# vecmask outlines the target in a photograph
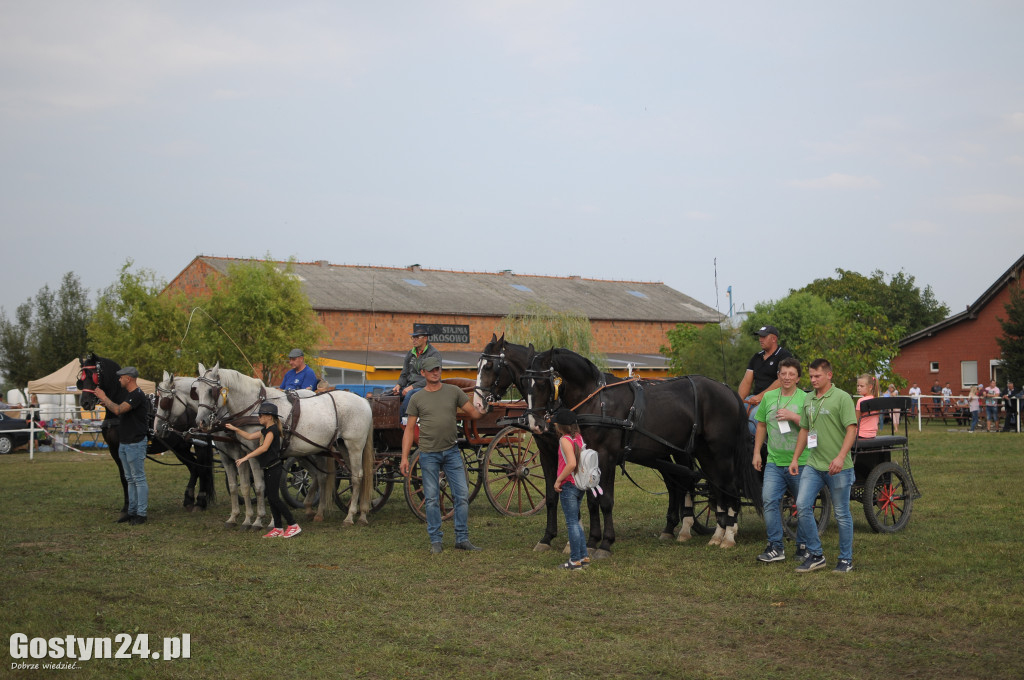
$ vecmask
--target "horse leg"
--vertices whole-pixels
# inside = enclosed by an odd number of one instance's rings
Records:
[[[725,536],[725,512],[721,506],[717,501],[717,499],[709,499],[709,503],[714,500],[716,509],[716,529],[714,534],[709,541],[708,545],[720,546]]]
[[[326,466],[326,470],[323,475],[319,506],[317,514],[313,517],[315,522],[323,522],[326,514],[329,512],[331,504],[333,501],[332,497],[335,486],[336,471],[334,458],[330,456],[325,457]],[[348,524],[353,523],[349,519]]]
[[[347,459],[347,464],[349,469],[351,493],[350,502],[347,515],[343,521],[343,525],[350,526],[354,524],[354,520],[357,514],[359,515],[359,523],[362,525],[368,525],[367,512],[368,508],[360,507],[360,501],[362,494],[364,479],[362,464],[362,459],[354,454],[350,454]]]
[[[731,499],[729,507],[726,516],[726,524],[723,538],[720,544],[720,548],[728,548],[735,547],[736,543],[735,537],[738,529],[738,499]]]
[[[235,464],[235,460],[225,453],[222,453],[221,456],[227,482],[231,506],[231,512],[228,519],[224,522],[227,528],[234,528],[237,524],[237,519],[240,511],[238,499],[238,470]]]
[[[685,491],[684,496],[682,514],[682,522],[680,530],[676,538],[677,542],[684,542],[689,540],[693,537],[691,530],[695,520],[693,505],[693,492],[692,486]]]
[[[216,496],[212,464],[211,447],[198,447],[196,450],[197,468],[199,472],[199,493],[196,499],[196,509],[202,511],[206,510],[209,504],[215,500]]]
[[[253,484],[256,501],[256,516],[250,527],[252,530],[258,530],[262,528],[266,517],[266,484],[261,465],[254,459],[250,459],[250,465],[253,478]]]
[[[239,470],[239,486],[240,492],[245,508],[245,516],[240,528],[247,529],[251,527],[254,517],[254,510],[251,496],[252,482],[252,470],[251,465],[243,465]]]
[[[679,492],[680,490],[679,481],[676,477],[665,474],[665,479],[668,495],[668,509],[666,513],[666,524],[660,533],[659,540],[665,541],[675,539],[674,531],[679,521]]]
[[[119,443],[116,437],[116,430],[111,430],[111,428],[103,428],[103,436],[108,446],[108,452],[113,459],[117,467],[120,480],[123,492],[123,505],[121,511],[122,514],[126,514],[129,508],[128,483],[124,472],[124,468],[119,455]],[[108,437],[108,433],[113,431],[114,435]]]
[[[543,552],[551,549],[551,542],[557,534],[557,516],[559,501],[559,495],[554,489],[554,481],[557,475],[557,456],[548,451],[546,446],[539,451],[539,456],[545,480],[545,492],[547,521],[544,534],[540,540],[532,549],[536,552]]]
[[[612,516],[612,512],[614,503],[614,468],[611,471],[611,480],[608,485],[602,484],[604,493],[598,497],[597,507],[600,511],[603,517],[604,523],[604,530],[602,536],[602,540],[597,549],[593,553],[594,559],[603,559],[611,556],[611,549],[612,545],[615,541],[614,525]]]

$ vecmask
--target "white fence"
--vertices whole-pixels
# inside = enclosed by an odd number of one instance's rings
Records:
[[[919,431],[921,431],[924,421],[939,418],[963,418],[959,413],[962,409],[969,409],[966,418],[970,422],[969,400],[966,395],[955,395],[947,398],[941,395],[923,394],[918,396],[906,395],[916,402],[912,417],[916,417]],[[997,402],[998,411],[997,418],[1001,428],[1007,415],[1012,412],[1016,415],[1014,426],[1017,433],[1021,433],[1021,423],[1022,399],[1017,397],[1009,398],[1004,396],[996,397],[989,397],[979,394],[974,397],[978,400],[981,414],[979,422],[984,421],[986,401],[991,399]]]
[[[27,428],[3,430],[9,433],[27,433],[29,438],[27,446],[30,460],[34,460],[34,455],[37,449],[37,435],[44,433],[53,440],[53,450],[70,450],[82,453],[88,453],[70,443],[74,437],[81,446],[81,441],[88,441],[97,446],[104,445],[101,433],[101,424],[105,414],[103,407],[98,407],[93,413],[91,418],[82,418],[82,408],[73,406],[59,407],[48,406],[45,410],[35,406],[19,406],[11,405],[12,409],[0,411],[5,415],[17,413],[20,418],[27,420]],[[41,427],[38,418],[42,409],[47,417],[43,422],[46,427]]]

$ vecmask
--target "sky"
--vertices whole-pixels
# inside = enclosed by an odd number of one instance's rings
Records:
[[[726,313],[730,287],[735,307],[749,309],[843,268],[863,273],[904,271],[957,313],[976,299],[1024,252],[1024,2],[608,2],[594,1],[190,2],[0,0],[0,219],[5,313],[12,320],[16,306],[72,270],[94,298],[129,260],[169,281],[199,254],[382,265],[662,282]]]

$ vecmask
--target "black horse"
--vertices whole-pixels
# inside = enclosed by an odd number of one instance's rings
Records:
[[[753,500],[756,508],[761,508],[761,486],[751,462],[751,446],[745,408],[737,393],[726,385],[700,375],[664,380],[633,380],[612,382],[588,359],[568,350],[555,349],[532,356],[529,368],[521,379],[521,388],[528,401],[530,425],[538,433],[551,429],[543,417],[562,407],[575,409],[586,444],[601,453],[603,495],[599,500],[607,518],[614,503],[614,466],[631,462],[656,469],[664,473],[669,490],[685,488],[702,476],[707,479],[711,501],[715,505],[718,528],[711,542],[727,548],[735,544],[736,520],[743,495]],[[606,520],[604,534],[595,536],[593,520],[588,542],[608,551],[614,540],[614,527]],[[690,456],[699,462],[701,473],[686,463]],[[670,523],[673,508],[670,501]]]
[[[80,371],[76,386],[82,392],[81,407],[91,412],[100,403],[94,392],[98,386],[116,403],[123,402],[127,394],[120,384],[116,374],[121,367],[117,362],[91,353],[80,358]],[[212,458],[209,452],[193,454],[189,443],[180,439],[177,443],[170,440],[148,442],[147,453],[158,453],[170,448],[179,460],[190,472],[190,488],[194,490],[196,480],[200,480],[200,496],[206,489],[206,496],[212,500],[214,486],[213,479]],[[128,512],[128,486],[119,452],[118,416],[107,410],[101,426],[102,435],[111,456],[117,466],[122,487],[123,497],[122,516]],[[185,506],[190,508],[194,503],[194,492],[185,491]]]

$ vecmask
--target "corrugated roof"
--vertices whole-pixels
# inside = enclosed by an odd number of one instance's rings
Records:
[[[378,369],[389,370],[398,370],[402,368],[406,352],[365,351],[359,350],[322,350],[316,354],[323,358],[347,362],[356,365],[368,365]],[[669,359],[660,355],[612,353],[605,355],[611,370],[625,370],[631,362],[636,369],[666,370],[670,368]],[[442,351],[443,362],[446,369],[475,369],[480,357],[480,351],[450,351]]]
[[[719,322],[723,317],[713,309],[662,283],[602,280],[577,277],[554,277],[423,269],[337,265],[322,263],[293,263],[293,273],[300,279],[314,309],[325,311],[369,311],[382,312],[506,316],[519,304],[540,301],[556,311],[577,311],[594,320],[606,320],[707,323]],[[201,256],[200,260],[225,275],[229,266],[242,260]],[[278,263],[282,270],[287,263]]]

